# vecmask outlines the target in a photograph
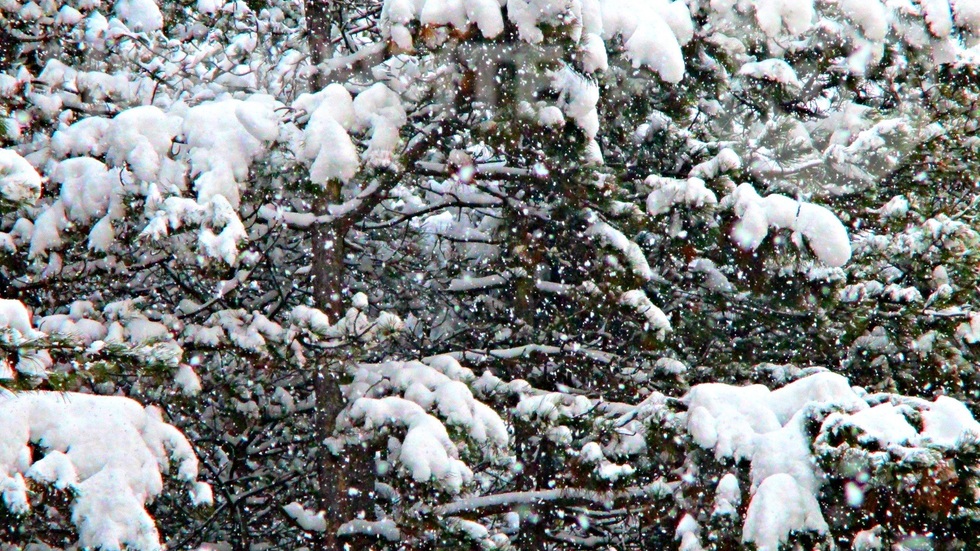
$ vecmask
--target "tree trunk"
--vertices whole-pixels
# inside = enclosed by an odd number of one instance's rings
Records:
[[[317,464],[318,498],[320,508],[325,511],[326,529],[319,542],[325,550],[342,549],[335,532],[343,523],[368,513],[368,498],[373,489],[370,456],[362,451],[345,449],[335,454],[326,443],[335,433],[337,419],[345,404],[341,386],[347,352],[342,349],[335,354],[327,353],[317,358],[314,387],[316,404],[316,428],[319,447]],[[345,254],[344,242],[346,229],[338,223],[316,224],[311,233],[312,253],[312,290],[316,305],[329,316],[331,323],[336,323],[344,316]],[[310,84],[313,92],[323,89],[328,84],[326,76],[320,71],[320,65],[330,54],[333,0],[305,0],[304,6],[310,61],[314,68]],[[339,202],[341,198],[341,182],[332,180],[313,204],[313,213],[318,216],[327,214],[330,204]]]
[[[325,443],[334,435],[337,417],[346,405],[341,386],[345,363],[350,360],[350,351],[342,348],[334,352],[326,353],[317,358],[315,379],[317,437],[319,445],[317,472],[319,489],[319,505],[326,512],[327,528],[323,535],[323,549],[341,549],[335,532],[343,523],[355,518],[371,518],[370,496],[373,491],[373,468],[370,453],[362,449],[345,449],[335,454]],[[328,315],[331,323],[337,323],[344,315],[345,267],[344,263],[346,227],[335,222],[315,225],[312,232],[312,287],[316,305]],[[332,181],[313,205],[315,215],[326,215],[330,204],[340,202],[341,182]]]
[[[307,34],[307,42],[310,52],[310,62],[316,70],[322,62],[328,57],[330,53],[332,18],[331,10],[333,6],[333,0],[304,0],[304,12]],[[326,77],[318,70],[313,71],[310,84],[314,92],[326,87]]]

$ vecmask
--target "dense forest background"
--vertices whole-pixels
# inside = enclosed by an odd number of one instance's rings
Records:
[[[199,0],[0,0],[0,546],[4,549],[521,549],[972,549],[978,544],[980,240],[980,3],[965,0]]]

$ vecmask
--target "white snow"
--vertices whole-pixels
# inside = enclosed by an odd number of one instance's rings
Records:
[[[69,218],[73,221],[83,224],[88,224],[94,218],[106,215],[113,192],[114,184],[119,182],[120,176],[118,169],[110,173],[102,162],[89,157],[80,157],[58,162],[51,176],[51,180],[61,185],[60,194],[61,201]]]
[[[658,338],[662,340],[665,338],[667,333],[671,331],[671,325],[667,317],[662,310],[652,303],[652,302],[643,290],[636,289],[628,291],[622,294],[620,301],[623,304],[629,306],[647,319],[646,329],[657,334]]]
[[[300,527],[307,531],[322,532],[326,531],[327,527],[324,511],[314,512],[305,508],[299,502],[292,502],[283,507],[284,511],[295,520]]]
[[[247,181],[252,163],[258,156],[266,152],[266,143],[278,137],[278,119],[275,110],[282,106],[268,95],[252,94],[245,101],[227,98],[198,105],[187,110],[180,129],[185,141],[180,151],[189,157],[193,176],[195,176],[198,193],[197,200],[202,205],[220,195],[234,208],[238,207],[240,200],[240,191]]]
[[[449,437],[445,427],[438,419],[429,414],[417,403],[398,397],[387,397],[379,399],[360,398],[350,407],[349,418],[353,421],[360,422],[366,430],[393,424],[405,426],[408,430],[401,444],[398,460],[416,482],[434,482],[452,493],[459,493],[464,485],[472,481],[473,473],[467,465],[458,459],[458,450]]]
[[[647,198],[646,205],[648,213],[652,215],[660,215],[668,212],[676,205],[686,205],[699,208],[708,205],[714,205],[718,203],[716,195],[705,186],[705,182],[699,178],[691,178],[684,180],[654,176],[649,176],[645,182],[653,189]]]
[[[13,332],[13,343],[16,344],[22,339],[32,339],[40,337],[41,333],[35,330],[31,322],[31,314],[23,303],[18,300],[10,299],[0,299],[0,330],[8,330]]]
[[[27,512],[29,508],[23,477],[29,477],[61,487],[73,487],[76,493],[71,505],[72,520],[78,529],[80,546],[93,548],[155,550],[162,549],[158,531],[144,506],[163,491],[162,473],[167,471],[171,460],[178,461],[178,478],[194,486],[200,496],[209,495],[197,481],[198,462],[187,440],[173,427],[163,422],[158,409],[142,406],[126,398],[55,392],[37,392],[18,394],[4,392],[0,397],[0,466],[0,485],[5,503],[16,512]],[[44,456],[33,463],[31,449],[36,447]]]
[[[974,344],[980,341],[980,313],[970,313],[968,322],[961,323],[957,326],[956,335],[967,343]]]
[[[337,531],[338,536],[364,535],[373,536],[380,536],[391,542],[396,542],[401,540],[401,533],[394,521],[390,519],[386,519],[378,521],[369,521],[361,519],[353,519],[340,526]]]
[[[721,478],[718,483],[716,489],[713,515],[737,515],[737,508],[741,501],[741,492],[739,483],[737,478],[733,473],[728,473]]]
[[[595,237],[602,243],[620,252],[625,258],[635,274],[646,280],[652,279],[654,275],[645,255],[639,245],[628,238],[620,231],[609,224],[601,220],[593,213],[590,213],[595,219],[586,232],[586,235]]]
[[[411,51],[415,45],[409,27],[414,20],[432,27],[452,26],[461,30],[473,24],[485,38],[494,38],[502,32],[504,27],[501,8],[506,7],[509,20],[514,24],[522,40],[534,44],[545,40],[541,25],[559,25],[571,23],[570,38],[579,45],[583,53],[585,72],[606,69],[605,40],[620,39],[624,45],[626,54],[636,67],[646,67],[656,72],[665,82],[676,83],[682,79],[685,69],[681,46],[692,39],[694,26],[688,9],[684,2],[622,0],[385,0],[381,13],[382,29],[400,50]],[[446,36],[437,34],[432,40],[440,44]],[[791,17],[795,10],[786,10]]]
[[[371,136],[364,157],[368,164],[374,166],[387,166],[393,162],[393,154],[399,142],[399,130],[408,121],[400,96],[382,83],[377,83],[356,95],[352,103],[354,114],[354,123],[350,129],[356,132],[362,132],[371,129]]]
[[[145,181],[156,181],[164,158],[168,156],[173,140],[179,130],[179,119],[166,113],[156,106],[140,106],[124,110],[112,120],[102,139],[107,146],[106,157],[112,166],[128,166],[136,177]],[[82,127],[71,139],[71,145],[66,147],[71,150],[82,150],[84,146],[76,141],[82,139],[98,142],[97,134],[100,125],[90,129]]]
[[[625,47],[627,56],[632,62],[634,67],[646,66],[656,72],[665,82],[672,83],[680,82],[684,75],[685,67],[681,46],[683,42],[690,39],[692,26],[689,14],[682,3],[669,3],[662,1],[649,2],[638,0],[604,0],[601,2],[603,23],[603,37],[608,40],[617,37],[621,38]],[[669,7],[675,4],[679,9]]]
[[[821,512],[816,498],[809,490],[802,488],[791,475],[780,473],[767,478],[758,488],[749,506],[743,528],[742,542],[755,543],[759,551],[778,551],[781,544],[787,543],[790,531],[813,531],[823,535],[829,528]]]
[[[415,362],[390,362],[382,364],[362,364],[358,368],[348,394],[353,403],[341,424],[366,430],[391,424],[407,428],[407,432],[397,448],[397,460],[416,482],[433,482],[450,492],[457,493],[472,480],[473,474],[469,467],[459,459],[459,448],[449,437],[446,426],[458,427],[479,446],[502,448],[509,443],[508,431],[502,419],[488,406],[476,400],[464,381],[474,380],[473,374],[446,355],[429,360],[432,365]],[[398,393],[376,398],[372,396],[388,392]]]
[[[785,34],[796,36],[808,30],[811,26],[815,13],[813,0],[753,0],[756,19],[761,29],[771,38],[775,38]]]
[[[31,164],[14,151],[0,148],[0,199],[14,203],[28,203],[33,204],[40,197],[42,181],[40,176]]]
[[[599,99],[599,87],[595,82],[577,73],[568,66],[561,70],[554,73],[552,77],[552,86],[560,92],[558,103],[565,115],[575,121],[589,139],[594,139],[599,132],[599,121],[596,107]]]
[[[795,70],[785,61],[781,59],[768,59],[763,61],[746,63],[740,69],[738,74],[750,77],[754,79],[767,81],[784,85],[796,90],[800,90],[803,86],[798,77]]]
[[[950,34],[953,26],[953,17],[950,6],[949,0],[919,0],[931,33],[937,37],[944,38]]]
[[[971,441],[980,440],[980,426],[963,403],[947,396],[939,396],[921,413],[924,429],[921,434],[923,438],[936,445],[947,447],[954,447],[965,437]]]
[[[980,4],[972,0],[950,0],[950,5],[953,11],[956,24],[960,26],[968,29],[975,34],[980,34]]]
[[[884,40],[888,30],[889,20],[889,13],[880,0],[839,0],[839,4],[844,15],[860,26],[865,36],[870,40],[877,42]]]
[[[126,25],[133,31],[141,31],[150,32],[160,30],[163,26],[163,16],[157,4],[152,0],[120,0],[115,3],[115,12]]]
[[[740,184],[724,203],[732,205],[738,220],[732,230],[731,237],[740,248],[747,250],[755,250],[767,236],[770,227],[778,229],[790,229],[796,234],[806,237],[807,243],[819,260],[832,267],[841,267],[851,258],[851,246],[847,231],[838,218],[829,210],[819,205],[795,200],[779,194],[772,194],[763,198],[748,184]]]
[[[183,393],[187,395],[195,395],[199,393],[202,387],[200,379],[191,365],[187,364],[181,364],[175,376],[174,382],[181,388]]]
[[[334,84],[321,91],[322,99],[300,97],[303,101],[316,106],[310,117],[303,135],[302,154],[305,159],[313,161],[310,170],[310,178],[314,183],[323,185],[332,178],[346,182],[353,178],[359,169],[360,163],[357,151],[347,131],[354,124],[355,116],[352,97],[342,86]]]
[[[760,385],[738,387],[722,384],[703,384],[695,386],[682,400],[688,405],[685,421],[687,430],[698,445],[714,451],[718,458],[728,457],[750,461],[751,499],[743,527],[743,542],[754,542],[761,550],[776,551],[792,531],[813,531],[823,534],[828,528],[817,501],[824,476],[813,460],[810,437],[806,429],[807,417],[816,407],[836,409],[822,420],[821,433],[846,425],[861,429],[864,439],[876,440],[880,445],[955,447],[965,439],[972,442],[980,437],[980,426],[962,402],[943,396],[930,403],[919,399],[910,401],[920,412],[924,427],[918,432],[905,417],[913,414],[912,407],[885,402],[872,406],[852,388],[844,377],[822,370],[772,391]],[[714,514],[731,514],[738,502],[738,482],[731,474],[719,481]]]

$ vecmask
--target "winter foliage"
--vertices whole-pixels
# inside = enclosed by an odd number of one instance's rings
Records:
[[[136,549],[368,549],[971,549],[980,546],[980,286],[980,137],[980,6],[966,0],[225,0],[0,0],[0,549]]]

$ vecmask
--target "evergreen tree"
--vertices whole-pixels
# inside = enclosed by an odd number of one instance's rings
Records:
[[[341,549],[696,549],[970,548],[976,544],[978,411],[977,208],[980,11],[965,0],[742,0],[452,0],[180,2],[63,0],[0,5],[0,380],[0,542],[12,549]]]

